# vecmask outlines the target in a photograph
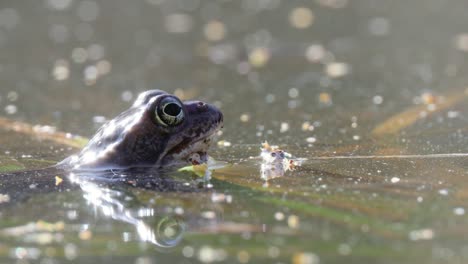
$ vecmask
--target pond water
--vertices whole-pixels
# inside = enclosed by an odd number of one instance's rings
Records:
[[[0,10],[0,116],[27,123],[54,126],[57,130],[90,137],[102,123],[126,109],[140,92],[150,89],[163,89],[184,99],[199,99],[216,104],[224,112],[224,129],[209,154],[214,158],[229,165],[213,172],[210,182],[201,182],[199,177],[189,172],[169,172],[161,182],[156,174],[138,174],[136,178],[156,178],[149,187],[138,184],[108,184],[54,169],[40,170],[80,150],[67,142],[14,131],[1,122],[0,137],[0,258],[2,263],[110,262],[115,263],[424,263],[466,263],[468,259],[468,161],[468,57],[467,2],[462,0],[443,1],[421,0],[406,2],[379,0],[326,0],[304,1],[267,0],[217,1],[182,0],[111,1],[46,0],[42,1],[1,1]],[[265,140],[304,160],[296,169],[266,183],[260,178],[260,146]],[[52,175],[53,182],[44,187],[34,181],[42,175]],[[13,176],[5,171],[30,169]]]

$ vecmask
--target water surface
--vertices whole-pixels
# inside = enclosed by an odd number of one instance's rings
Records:
[[[211,182],[203,184],[193,173],[176,172],[165,175],[171,184],[166,188],[135,186],[130,183],[111,185],[83,181],[83,177],[74,177],[68,188],[37,189],[26,181],[17,186],[18,199],[0,204],[0,256],[4,262],[13,263],[23,260],[41,263],[68,262],[173,263],[465,263],[468,259],[467,226],[467,158],[463,154],[468,152],[467,64],[468,38],[465,1],[418,0],[413,2],[324,0],[307,1],[254,0],[232,1],[111,1],[48,0],[44,1],[5,1],[0,4],[0,110],[2,116],[32,124],[52,125],[59,130],[90,137],[100,125],[128,107],[139,92],[157,87],[187,99],[200,99],[217,104],[224,113],[225,125],[218,145],[214,146],[211,156],[232,165],[213,173]],[[34,169],[46,167],[79,150],[35,136],[0,130],[0,164],[3,169]],[[260,160],[256,159],[265,140],[307,161],[295,170],[266,184],[260,178]],[[69,181],[69,173],[57,171],[41,171]],[[33,178],[38,172],[21,174]]]

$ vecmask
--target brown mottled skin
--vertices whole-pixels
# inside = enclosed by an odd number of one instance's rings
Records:
[[[102,126],[79,154],[69,157],[58,165],[76,170],[126,169],[136,167],[160,167],[171,164],[190,161],[190,154],[197,153],[206,160],[206,151],[210,142],[210,138],[222,126],[223,115],[216,107],[199,101],[191,101],[181,102],[177,97],[160,90],[150,90],[140,94],[132,106],[112,120]]]

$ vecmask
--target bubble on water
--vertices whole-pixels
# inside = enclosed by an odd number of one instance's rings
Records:
[[[211,21],[209,21],[204,27],[204,34],[207,39],[211,41],[219,41],[223,39],[225,37],[226,31],[225,25],[222,22],[215,20]]]
[[[460,114],[460,112],[456,111],[448,111],[447,113],[447,117],[453,119],[451,118],[455,118],[459,116]]]
[[[190,246],[186,246],[182,249],[182,253],[184,257],[189,258],[193,257],[195,252],[194,248]]]
[[[326,92],[323,92],[319,94],[319,103],[324,105],[328,106],[332,104],[332,99],[330,94]]]
[[[260,47],[252,50],[249,54],[249,61],[252,66],[259,68],[265,66],[268,62],[270,58],[270,50],[264,47]]]
[[[245,113],[240,116],[240,121],[242,122],[246,122],[250,121],[250,115],[247,113]]]
[[[51,9],[60,10],[64,10],[71,6],[72,0],[46,0],[47,6]]]
[[[219,262],[225,260],[227,257],[227,253],[222,249],[217,249],[207,246],[202,246],[199,250],[198,254],[198,258],[201,262],[206,263]]]
[[[368,28],[369,32],[373,35],[378,36],[384,36],[389,34],[390,28],[390,23],[388,19],[383,17],[375,17],[377,18],[373,18],[369,21]]]
[[[99,75],[99,73],[96,66],[92,65],[89,66],[88,66],[84,69],[84,73],[85,83],[90,86],[90,85],[94,85]]]
[[[289,17],[289,21],[292,27],[294,27],[300,29],[304,29],[309,27],[313,24],[314,20],[314,15],[311,9],[310,9],[306,7],[297,7],[299,8],[295,8],[290,12]]]
[[[179,13],[173,13],[175,14],[170,14],[165,17],[164,23],[166,31],[170,33],[186,33],[188,32],[192,29],[193,25],[193,19],[190,15]]]
[[[465,214],[465,209],[461,207],[458,207],[453,209],[453,213],[456,215],[459,215],[460,216]]]
[[[58,24],[53,24],[49,29],[49,38],[56,43],[63,43],[67,41],[69,36],[69,32],[68,28],[64,25]]]
[[[78,255],[78,248],[75,244],[71,243],[67,243],[64,247],[64,254],[66,259],[69,260],[74,260]]]
[[[121,99],[126,102],[128,102],[132,100],[133,99],[133,95],[132,91],[128,90],[124,91],[121,94]]]
[[[468,33],[464,33],[457,35],[455,39],[455,45],[457,49],[464,52],[468,52]]]
[[[265,101],[270,104],[275,102],[276,98],[274,94],[267,94],[265,97]]]
[[[99,7],[97,3],[93,1],[90,1],[87,0],[80,2],[77,9],[77,14],[80,19],[85,22],[91,22],[95,20],[96,20],[99,15]]]
[[[17,92],[15,91],[10,91],[9,93],[8,91],[7,98],[8,100],[12,102],[14,102],[18,100],[19,96]]]
[[[390,183],[396,183],[400,182],[400,178],[396,177],[392,177],[390,181],[392,182]]]
[[[327,75],[333,78],[338,78],[346,75],[349,74],[350,70],[350,66],[346,63],[340,62],[333,62],[326,65],[326,70],[325,70]]]
[[[231,147],[232,145],[232,143],[228,141],[222,140],[220,141],[218,141],[217,145],[221,147]]]
[[[299,95],[299,90],[296,88],[290,88],[288,91],[288,96],[291,98],[297,98]]]
[[[353,137],[353,140],[358,141],[362,138],[358,135],[353,135],[352,139]]]
[[[425,229],[413,230],[409,232],[409,239],[414,241],[421,240],[429,240],[433,239],[434,235],[434,231],[431,229],[427,229],[429,228]]]
[[[69,65],[68,61],[61,59],[60,59],[55,62],[54,67],[52,71],[52,74],[55,80],[62,81],[68,79],[70,74]]]
[[[313,131],[315,128],[310,122],[306,121],[303,123],[302,123],[301,127],[302,131]]]
[[[7,114],[12,115],[16,113],[17,113],[17,106],[12,104],[7,105],[5,107],[5,111]]]
[[[293,259],[293,264],[318,264],[320,263],[320,259],[316,254],[308,252],[302,252],[294,254]]]
[[[90,230],[84,230],[80,232],[78,236],[80,238],[78,239],[84,240],[88,240],[92,238],[93,234]]]
[[[42,255],[42,251],[40,249],[33,247],[26,247],[28,248],[20,247],[15,247],[17,248],[12,248],[10,252],[10,257],[19,259],[20,260],[36,260]],[[20,263],[24,261],[19,261]],[[30,261],[26,261],[27,263]],[[14,262],[17,263],[19,262]]]
[[[287,220],[288,225],[291,229],[295,229],[299,228],[299,223],[300,225],[299,218],[299,217],[295,215],[290,215]]]
[[[283,121],[280,125],[280,133],[284,133],[288,131],[290,127],[288,123],[284,122]]]
[[[309,46],[306,51],[306,57],[310,62],[315,63],[321,62],[324,59],[326,51],[324,47],[321,45],[317,44],[313,44]]]
[[[373,97],[372,100],[374,104],[379,105],[383,103],[383,97],[379,95],[377,95]]]
[[[71,57],[74,62],[79,64],[83,63],[87,60],[88,54],[86,49],[82,48],[74,48],[72,51]]]
[[[281,221],[285,219],[285,215],[281,212],[277,212],[274,214],[274,218],[278,221]]]
[[[109,74],[112,68],[112,64],[109,61],[105,60],[100,60],[96,65],[96,66],[98,70],[99,75],[104,75]]]
[[[447,196],[449,193],[450,192],[446,189],[442,189],[438,191],[439,194],[445,196]]]
[[[307,137],[306,140],[307,143],[314,143],[318,140],[314,137]]]

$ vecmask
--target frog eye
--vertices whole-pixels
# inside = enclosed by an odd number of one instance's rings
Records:
[[[156,118],[158,122],[166,126],[175,126],[181,123],[184,119],[184,112],[181,103],[177,99],[170,97],[165,97],[159,104],[156,110]]]

